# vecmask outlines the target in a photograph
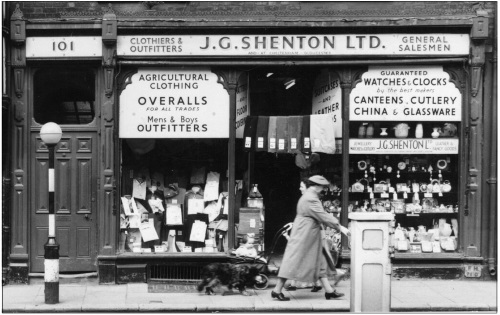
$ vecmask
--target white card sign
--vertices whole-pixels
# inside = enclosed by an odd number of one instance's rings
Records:
[[[131,83],[127,85],[120,95],[120,101],[119,138],[229,138],[229,96],[222,84],[218,82],[218,76],[206,68],[190,68],[188,69],[140,69],[129,78]]]
[[[401,139],[394,138],[390,139],[349,139],[349,153],[352,154],[458,154],[459,140],[455,138],[429,139]]]
[[[378,121],[382,120],[397,121],[462,121],[462,95],[454,83],[450,81],[449,73],[444,72],[442,66],[407,66],[403,67],[373,66],[363,75],[361,80],[352,91],[350,95],[349,117],[351,121]]]

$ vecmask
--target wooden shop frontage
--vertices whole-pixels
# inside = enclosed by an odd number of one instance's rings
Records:
[[[4,57],[4,137],[3,187],[9,202],[4,202],[4,254],[10,281],[24,283],[44,270],[43,246],[48,236],[48,151],[39,134],[41,126],[50,121],[60,125],[64,133],[56,148],[55,178],[56,238],[60,246],[60,273],[65,274],[95,273],[101,283],[198,280],[201,266],[213,261],[228,261],[244,235],[252,234],[257,251],[283,251],[286,241],[273,242],[276,233],[294,219],[301,178],[322,174],[332,183],[323,198],[324,207],[348,226],[349,211],[388,211],[393,213],[393,277],[423,277],[457,279],[464,277],[490,279],[496,276],[497,221],[496,176],[496,3],[490,2],[116,2],[9,2],[5,6]],[[342,239],[344,263],[349,264],[349,241]]]

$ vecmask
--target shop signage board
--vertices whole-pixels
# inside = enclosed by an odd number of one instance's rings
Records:
[[[462,121],[462,95],[457,87],[451,82],[448,74],[444,72],[442,66],[423,66],[394,67],[372,66],[367,72],[363,74],[361,80],[352,91],[350,95],[349,117],[350,121],[379,121],[383,120],[394,121]]]
[[[425,139],[407,139],[391,138],[389,139],[349,139],[349,152],[352,154],[458,154],[459,146],[458,138]]]
[[[416,56],[422,55],[431,56],[468,56],[470,40],[468,34],[448,34],[441,33],[437,34],[326,34],[304,35],[279,34],[273,35],[199,35],[159,36],[137,35],[117,36],[117,56],[274,56],[279,57],[283,56],[332,55],[357,56],[361,55]]]
[[[236,138],[243,138],[243,134],[245,125],[245,119],[249,114],[249,90],[248,77],[248,73],[244,73],[246,74],[241,75],[238,81],[236,92]]]
[[[218,81],[218,77],[207,68],[185,69],[158,69],[142,68],[130,78],[131,83],[127,85],[120,95],[119,114],[119,138],[229,138],[229,97],[227,92]]]
[[[26,58],[56,58],[79,57],[102,57],[102,38],[97,36],[93,37],[71,37],[28,37],[26,40]]]
[[[332,113],[334,122],[334,132],[336,139],[336,153],[338,154],[342,153],[342,109],[340,81],[339,77],[334,73],[325,69],[324,68],[315,80],[312,95],[312,114],[325,114]]]

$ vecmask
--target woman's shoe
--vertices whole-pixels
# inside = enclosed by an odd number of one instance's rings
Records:
[[[289,286],[285,289],[288,291],[296,291],[297,289],[297,287],[292,285]]]
[[[317,292],[323,289],[322,288],[321,286],[315,286],[315,284],[311,290],[311,292]]]
[[[338,298],[344,296],[344,294],[342,293],[338,293],[338,292],[334,290],[334,291],[330,293],[326,292],[325,291],[325,296],[326,300],[329,300],[331,298]]]
[[[277,293],[273,291],[271,291],[271,294],[272,298],[276,298],[280,301],[288,301],[291,299],[289,298],[284,296],[283,293]]]

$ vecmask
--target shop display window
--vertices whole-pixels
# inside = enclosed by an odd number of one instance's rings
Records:
[[[54,122],[60,124],[89,124],[94,120],[95,114],[95,75],[94,70],[90,69],[63,67],[52,67],[48,69],[39,69],[34,76],[34,118],[37,123],[42,124],[49,122]]]
[[[460,171],[460,139],[462,102],[460,93],[440,66],[426,67],[373,67],[366,72],[360,84],[351,95],[349,131],[349,212],[391,212],[395,214],[393,241],[396,252],[421,255],[458,251]]]
[[[149,252],[168,255],[174,253],[210,253],[225,252],[227,248],[228,212],[227,199],[228,195],[227,164],[227,139],[121,139],[121,176],[120,235],[119,252],[127,252],[140,253]]]

